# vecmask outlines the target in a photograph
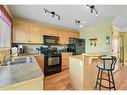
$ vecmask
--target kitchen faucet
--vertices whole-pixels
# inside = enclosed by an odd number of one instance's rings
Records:
[[[9,61],[11,61],[11,57],[15,54],[18,52],[16,52],[7,56],[4,56],[3,61],[2,63],[5,64]]]

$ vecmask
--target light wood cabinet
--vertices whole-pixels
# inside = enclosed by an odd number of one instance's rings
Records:
[[[42,38],[41,31],[42,31],[40,26],[33,24],[28,23],[20,21],[15,21],[14,24],[13,39],[13,43],[42,43]]]
[[[70,67],[69,66],[69,56],[72,56],[72,53],[70,52],[64,52],[66,53],[62,53],[62,69]]]
[[[2,87],[0,87],[0,90],[44,90],[44,78],[42,77],[37,77],[39,78],[35,78],[21,82],[10,85]]]
[[[69,35],[67,31],[59,31],[61,32],[60,35],[60,43],[63,44],[68,44],[69,42]]]
[[[35,58],[40,67],[43,72],[44,72],[44,55],[37,55],[39,56],[35,56]]]
[[[77,32],[69,32],[69,37],[72,38],[79,38],[79,33]]]
[[[79,33],[77,32],[68,31],[59,29],[57,29],[46,27],[36,24],[25,22],[26,21],[15,20],[14,22],[13,37],[13,43],[43,43],[43,35],[56,36],[58,36],[60,40],[59,41],[60,44],[69,44],[69,38],[71,37],[75,38],[79,38]]]
[[[29,39],[29,23],[17,21],[14,22],[13,36],[13,43],[28,43]]]
[[[42,43],[42,38],[41,31],[42,33],[41,27],[33,24],[30,24],[30,31],[29,35],[30,39],[29,37],[29,42],[34,43]]]

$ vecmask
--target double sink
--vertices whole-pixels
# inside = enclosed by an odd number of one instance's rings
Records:
[[[0,64],[0,66],[4,66],[13,65],[23,64],[32,63],[32,58],[30,57],[24,57],[22,58],[14,58],[10,61]]]

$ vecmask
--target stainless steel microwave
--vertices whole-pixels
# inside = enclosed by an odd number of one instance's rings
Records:
[[[43,38],[44,44],[59,44],[59,37],[55,36],[51,36],[43,35]]]

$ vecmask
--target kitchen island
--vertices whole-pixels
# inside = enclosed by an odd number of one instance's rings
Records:
[[[4,66],[0,66],[0,89],[15,90],[42,90],[44,88],[43,83],[44,74],[43,73],[34,56],[32,55],[30,56],[29,57],[31,58],[32,62],[30,63],[9,65]],[[20,56],[20,58],[28,57],[29,56]]]
[[[71,84],[74,89],[83,90],[89,90],[94,89],[95,84],[96,80],[97,73],[97,69],[96,65],[100,63],[99,56],[105,55],[107,53],[83,53],[82,55],[78,55],[70,56],[69,59],[69,70],[70,80]]]

